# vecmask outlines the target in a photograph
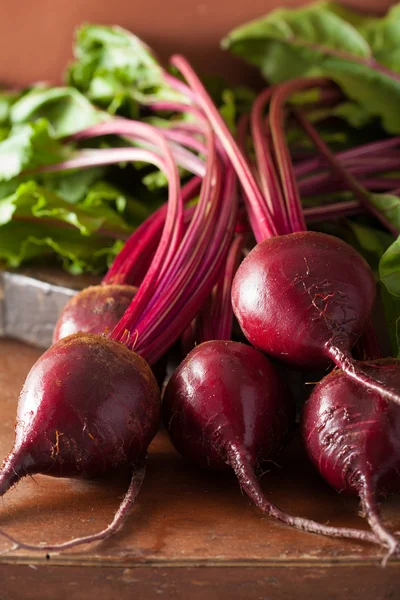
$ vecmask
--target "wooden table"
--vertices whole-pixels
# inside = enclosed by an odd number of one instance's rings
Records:
[[[215,599],[277,600],[286,599],[377,599],[394,600],[400,598],[400,559],[393,559],[385,570],[378,566],[382,551],[371,545],[329,539],[299,532],[262,517],[242,494],[233,476],[205,472],[194,468],[176,454],[162,431],[151,445],[146,479],[137,505],[123,529],[112,540],[48,557],[43,552],[9,551],[10,543],[0,537],[0,600],[95,599]],[[63,541],[77,535],[84,535],[101,529],[108,523],[129,482],[129,473],[124,471],[99,481],[59,480],[43,476],[25,479],[4,497],[0,510],[0,527],[22,540],[33,543]],[[295,443],[279,459],[280,468],[272,464],[262,480],[269,498],[287,511],[337,525],[366,527],[358,515],[357,501],[338,496],[321,481],[304,458],[300,446]],[[1,340],[0,348],[0,455],[5,456],[11,446],[18,393],[30,367],[40,354],[37,350],[13,341]],[[384,513],[387,524],[395,530],[400,530],[400,503],[398,497],[385,501]]]

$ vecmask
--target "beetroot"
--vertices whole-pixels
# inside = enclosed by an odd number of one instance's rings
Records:
[[[169,381],[163,399],[163,418],[174,444],[179,451],[201,465],[216,468],[226,468],[233,446],[241,444],[249,463],[253,468],[263,460],[272,456],[283,447],[293,430],[295,414],[293,403],[269,361],[254,349],[241,343],[224,341],[211,341],[198,345],[184,360]],[[271,435],[265,435],[266,426],[271,428]]]
[[[375,285],[372,271],[364,260],[353,248],[337,238],[316,232],[300,232],[268,239],[253,249],[239,267],[232,286],[232,300],[234,312],[247,339],[258,348],[294,366],[304,368],[326,368],[331,360],[350,377],[362,384],[381,393],[389,399],[400,402],[399,389],[380,379],[380,372],[369,369],[367,364],[353,359],[349,351],[367,326],[375,299]]]
[[[337,238],[316,232],[302,232],[271,238],[257,245],[240,265],[232,286],[232,300],[234,312],[248,340],[258,348],[292,365],[304,368],[326,368],[332,358],[333,347],[345,352],[350,349],[363,331],[372,309],[375,297],[375,284],[372,272],[362,257],[351,247]]]
[[[181,454],[202,466],[217,469],[233,468],[241,487],[255,504],[266,514],[301,530],[333,536],[353,538],[368,541],[376,541],[375,536],[363,531],[325,526],[312,521],[284,513],[267,500],[255,476],[255,469],[264,461],[272,457],[287,444],[294,429],[295,412],[294,403],[268,359],[252,347],[233,341],[210,341],[201,344],[191,351],[172,376],[165,390],[162,407],[163,420],[174,445]]]
[[[144,359],[129,350],[121,344],[98,335],[78,333],[63,339],[46,351],[33,366],[26,380],[19,399],[14,447],[4,462],[0,475],[0,495],[4,494],[9,488],[25,475],[39,473],[60,477],[77,477],[88,478],[97,477],[114,468],[124,464],[136,465],[129,490],[111,525],[100,533],[56,546],[42,546],[47,550],[68,548],[79,543],[88,542],[108,537],[122,522],[139,491],[144,475],[144,461],[148,445],[156,433],[160,418],[160,398],[158,386],[151,370]],[[26,544],[17,543],[22,547],[29,548]]]
[[[90,286],[84,289],[70,299],[64,308],[61,316],[57,322],[53,335],[53,343],[69,335],[79,332],[85,332],[97,334],[102,334],[108,331],[112,331],[119,321],[130,304],[137,290],[136,287],[128,285],[109,284],[101,286]]]
[[[377,503],[377,497],[400,491],[400,407],[386,400],[376,391],[366,389],[348,378],[340,370],[335,370],[323,379],[314,389],[304,408],[302,418],[302,434],[305,447],[309,456],[321,474],[332,487],[341,492],[359,496],[363,510],[372,530],[381,543],[389,547],[389,555],[398,550],[398,542],[382,523]],[[379,372],[379,377],[390,387],[400,387],[400,361],[395,359],[383,359],[369,362],[369,369]]]

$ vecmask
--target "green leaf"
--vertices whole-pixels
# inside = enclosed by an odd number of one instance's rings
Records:
[[[107,169],[102,167],[70,171],[64,172],[46,173],[35,175],[35,180],[43,187],[59,195],[65,200],[71,204],[75,204],[84,200],[90,192],[94,185],[104,177]],[[0,198],[2,196],[0,187]],[[117,191],[118,195],[121,192]],[[114,187],[114,194],[116,193]]]
[[[111,240],[105,237],[95,237],[83,238],[78,231],[55,228],[41,222],[27,223],[12,221],[1,228],[0,241],[0,260],[4,261],[7,266],[16,268],[23,264],[42,257],[57,255],[61,261],[64,268],[75,275],[85,272],[101,273],[110,265],[113,259],[123,246],[123,242]]]
[[[183,98],[169,87],[163,80],[161,67],[150,49],[137,37],[131,33],[119,27],[110,27],[98,25],[85,25],[78,29],[74,51],[75,61],[70,65],[67,75],[68,83],[82,92],[91,101],[106,109],[110,113],[121,112],[132,117],[138,117],[140,103],[144,104],[155,96],[158,100]]]
[[[355,105],[351,112],[353,125],[360,119],[355,116],[356,106],[360,107],[363,124],[366,118],[379,117],[387,131],[394,133],[400,132],[400,112],[398,108],[400,100],[400,78],[397,74],[400,70],[400,8],[395,6],[383,19],[366,18],[329,2],[320,2],[298,10],[279,9],[260,19],[253,21],[234,30],[222,41],[223,46],[260,68],[264,76],[272,83],[303,76],[325,76],[334,80]],[[346,110],[342,117],[349,116]],[[386,37],[389,43],[386,47]]]
[[[393,225],[400,231],[400,198],[394,195],[385,193],[377,194],[379,193],[370,193],[369,198],[372,203],[390,222]]]
[[[379,269],[380,279],[382,283],[382,296],[384,304],[386,320],[388,325],[388,329],[395,355],[400,356],[400,237],[391,245],[382,257],[380,262]]]
[[[355,239],[347,239],[365,258],[375,273],[379,271],[379,264],[382,256],[393,241],[393,236],[385,231],[370,227],[353,220],[348,219],[346,222],[353,234]]]
[[[7,138],[0,142],[0,181],[7,181],[20,174],[22,170],[29,168],[33,168],[62,161],[67,157],[68,153],[67,148],[63,146],[51,137],[49,130],[49,124],[47,120],[42,119],[34,123],[13,126]]]
[[[51,125],[52,133],[55,137],[67,136],[101,121],[107,118],[106,114],[99,111],[77,90],[71,87],[65,87],[45,88],[38,86],[33,88],[20,99],[13,103],[9,111],[11,123],[16,124],[34,122],[45,117]]]
[[[6,128],[10,127],[11,121],[11,112],[13,104],[22,96],[22,92],[4,91],[0,91],[0,126]]]
[[[87,236],[103,228],[113,233],[116,237],[124,235],[129,229],[125,222],[107,204],[97,201],[96,206],[82,204],[78,206],[70,204],[52,192],[39,186],[36,182],[30,181],[19,186],[14,194],[0,200],[0,226],[9,223],[12,219],[27,220],[31,221],[38,219],[51,220],[56,222],[66,223],[79,230],[81,234]]]

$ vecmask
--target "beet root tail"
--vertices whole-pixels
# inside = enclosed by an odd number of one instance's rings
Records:
[[[145,463],[134,469],[129,487],[111,523],[105,528],[99,532],[94,534],[76,538],[66,542],[59,544],[30,545],[17,540],[4,531],[0,530],[0,535],[14,544],[13,550],[20,549],[35,551],[60,551],[72,548],[77,546],[107,539],[117,531],[126,520],[139,494],[145,475]]]
[[[241,487],[258,508],[265,514],[274,518],[296,529],[310,533],[320,534],[331,537],[347,538],[371,543],[380,544],[381,540],[373,533],[366,531],[357,529],[328,526],[309,519],[293,516],[282,511],[273,504],[269,502],[261,488],[252,467],[245,457],[245,449],[232,444],[228,452],[228,461],[230,465],[234,470]],[[386,541],[384,545],[389,545]]]
[[[331,359],[344,373],[347,376],[366,388],[372,389],[388,400],[392,401],[400,405],[400,390],[386,384],[384,380],[380,378],[380,369],[384,372],[384,366],[380,367],[376,365],[361,362],[354,359],[347,353],[334,346],[328,347],[328,353]]]
[[[365,482],[360,491],[360,497],[363,511],[372,531],[381,543],[389,549],[382,561],[382,566],[385,566],[392,555],[397,554],[400,550],[400,546],[399,542],[389,530],[383,525],[379,507],[376,500],[376,494],[369,482]]]
[[[7,457],[4,461],[2,467],[0,471],[0,497],[2,496],[14,485],[24,476],[27,474],[24,464],[24,462],[19,455],[17,451],[16,452],[12,451]]]

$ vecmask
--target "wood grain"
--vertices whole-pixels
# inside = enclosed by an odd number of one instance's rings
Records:
[[[397,567],[389,566],[385,569],[358,567],[347,567],[338,569],[281,567],[259,568],[186,568],[108,568],[58,567],[29,565],[21,566],[0,566],[0,600],[85,600],[89,599],[104,600],[147,600],[154,598],[165,600],[303,600],[397,600],[399,596],[399,577]]]

